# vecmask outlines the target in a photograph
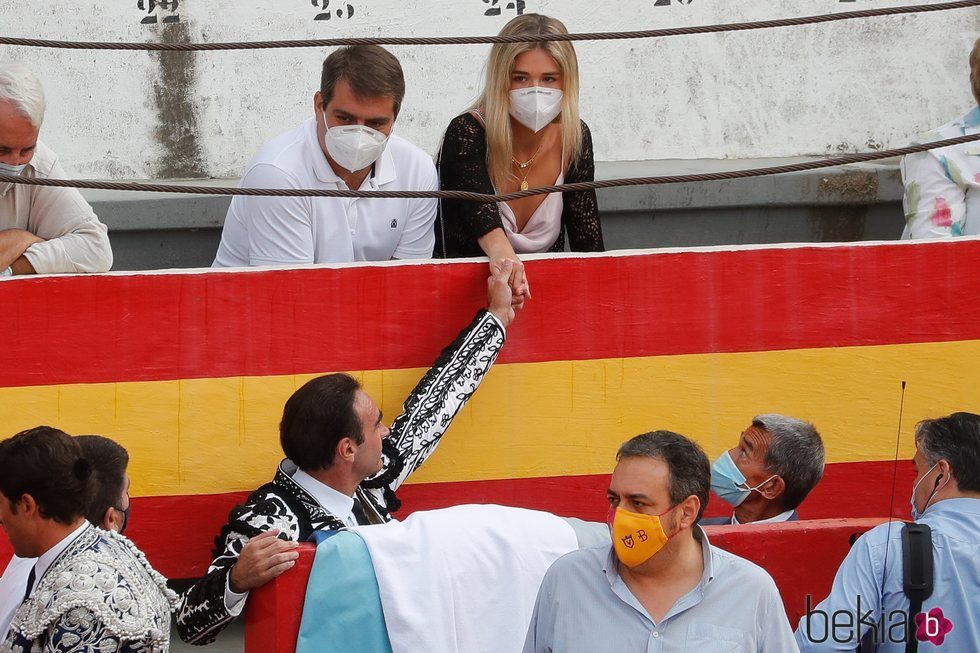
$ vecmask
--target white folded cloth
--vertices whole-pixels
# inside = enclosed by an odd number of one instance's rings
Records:
[[[494,505],[464,505],[445,509],[413,513],[404,521],[351,529],[366,542],[375,568],[387,629],[394,653],[464,653],[521,651],[539,586],[546,570],[557,558],[579,547],[575,531],[566,520],[549,513]]]

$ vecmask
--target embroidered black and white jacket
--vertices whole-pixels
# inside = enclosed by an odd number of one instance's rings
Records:
[[[391,521],[390,513],[401,505],[393,493],[432,453],[454,418],[478,387],[496,359],[505,339],[504,329],[496,318],[484,309],[474,319],[440,355],[404,402],[403,411],[392,423],[390,436],[384,440],[383,468],[377,475],[362,482],[356,491],[355,499],[372,523]],[[182,596],[176,619],[178,634],[187,643],[202,645],[211,643],[235,617],[226,608],[224,598],[228,575],[248,540],[261,532],[276,529],[291,540],[307,541],[315,530],[338,530],[346,527],[341,521],[318,504],[316,500],[292,479],[297,470],[296,465],[286,458],[280,465],[272,481],[252,492],[244,504],[233,509],[226,524],[215,541],[214,559],[205,575]]]
[[[115,653],[164,653],[169,650],[171,613],[177,606],[177,595],[166,587],[166,580],[150,566],[143,554],[125,537],[89,525],[51,565],[37,582],[34,595],[20,606],[15,613],[6,639],[0,646],[1,653],[86,653],[94,651],[111,651]]]

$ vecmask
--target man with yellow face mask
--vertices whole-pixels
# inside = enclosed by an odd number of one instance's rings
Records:
[[[575,551],[555,561],[541,584],[523,653],[593,653],[597,651],[656,651],[664,653],[728,650],[786,653],[798,650],[776,586],[765,570],[739,557],[711,546],[698,522],[707,503],[710,489],[710,464],[702,449],[693,441],[672,432],[658,431],[633,437],[620,448],[607,495],[610,503],[609,521],[613,545]]]

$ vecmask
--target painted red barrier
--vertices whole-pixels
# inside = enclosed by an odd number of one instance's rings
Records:
[[[245,653],[294,653],[300,626],[307,584],[314,560],[316,545],[303,543],[298,547],[299,557],[295,566],[274,580],[250,593],[245,613],[246,624],[245,641]]]
[[[13,335],[31,336],[6,341],[0,386],[277,375],[322,371],[325,361],[334,369],[388,369],[424,366],[481,302],[485,263],[463,262],[453,264],[118,276],[45,277],[2,283],[0,294]],[[980,252],[980,240],[933,243],[784,248],[734,248],[728,251],[652,252],[643,254],[531,260],[535,297],[514,325],[518,334],[500,356],[503,363],[856,346],[980,339],[980,304],[960,300]],[[426,324],[428,328],[405,331],[404,323]],[[337,297],[348,298],[340,311]],[[948,282],[955,271],[960,284]]]
[[[732,445],[756,413],[776,412],[812,420],[823,435],[828,461],[826,477],[799,511],[804,518],[908,516],[914,421],[960,410],[980,411],[974,389],[980,380],[980,304],[961,300],[980,286],[980,238],[937,242],[774,247],[530,257],[534,296],[510,328],[502,355],[429,461],[399,491],[405,507],[400,514],[464,503],[498,503],[602,520],[605,486],[619,444],[635,434],[664,427],[691,436],[714,458]],[[271,478],[281,455],[276,429],[285,399],[312,375],[345,370],[356,375],[386,415],[393,416],[426,367],[484,300],[486,265],[478,260],[261,270],[21,278],[0,282],[0,305],[10,310],[0,373],[0,438],[39,424],[111,437],[129,449],[134,498],[131,537],[160,571],[172,578],[192,578],[205,570],[214,538],[234,502]],[[713,499],[706,514],[723,514],[725,507]],[[0,565],[11,553],[0,536]]]
[[[779,588],[790,623],[794,630],[805,612],[807,595],[811,596],[811,605],[815,605],[827,596],[839,565],[851,547],[852,539],[886,520],[879,518],[860,519],[833,519],[790,522],[749,526],[710,526],[705,528],[710,540],[714,545],[747,559],[766,569]]]
[[[828,595],[836,571],[851,546],[852,538],[859,536],[884,520],[880,519],[832,519],[749,526],[711,526],[705,528],[712,544],[756,563],[768,571],[779,588],[790,623],[794,630],[805,612],[807,595],[814,605]],[[313,562],[315,547],[304,543],[300,548],[300,558],[295,568],[252,593],[246,610],[245,653],[293,653],[301,622],[307,582]]]

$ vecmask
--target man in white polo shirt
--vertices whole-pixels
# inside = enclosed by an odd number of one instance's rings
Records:
[[[400,62],[391,54],[378,46],[357,46],[338,49],[324,60],[320,90],[314,96],[314,116],[293,130],[280,135],[264,145],[245,170],[240,186],[247,188],[303,188],[333,190],[437,190],[438,178],[431,156],[392,132],[406,88]],[[326,262],[368,261],[431,257],[434,244],[433,225],[437,208],[436,199],[416,199],[281,197],[235,197],[229,207],[214,267],[306,264]]]

